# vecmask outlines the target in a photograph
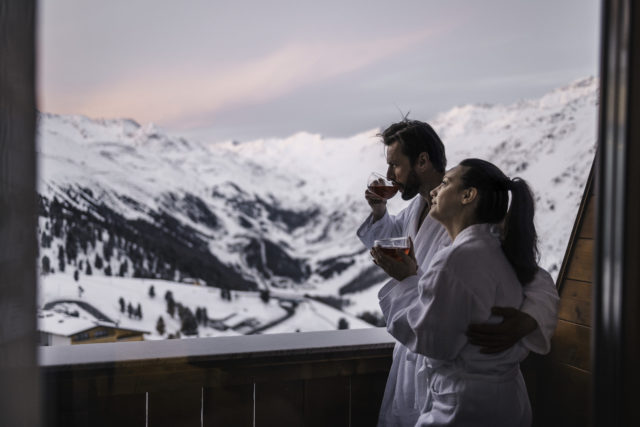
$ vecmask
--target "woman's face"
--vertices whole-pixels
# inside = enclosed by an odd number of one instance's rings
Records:
[[[431,191],[432,204],[430,210],[430,215],[435,219],[442,223],[447,221],[456,217],[462,212],[463,204],[463,193],[464,189],[462,183],[462,177],[464,170],[464,166],[456,166],[445,173],[444,177],[440,185]]]

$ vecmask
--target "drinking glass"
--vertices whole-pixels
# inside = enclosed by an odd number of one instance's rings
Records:
[[[399,188],[394,182],[388,179],[384,175],[374,172],[369,176],[367,183],[368,189],[377,196],[385,200],[392,198],[397,192]]]
[[[394,238],[387,238],[383,239],[375,240],[373,246],[380,248],[381,251],[387,255],[392,257],[398,260],[402,260],[401,253],[409,254],[410,250],[410,243],[408,237],[398,237]]]

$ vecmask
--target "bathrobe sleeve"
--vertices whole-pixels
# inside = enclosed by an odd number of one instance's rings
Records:
[[[526,348],[533,352],[541,354],[547,354],[550,350],[550,341],[556,328],[559,298],[556,286],[550,275],[544,269],[539,269],[533,280],[523,287],[525,298],[519,310],[528,314],[536,320],[539,327],[521,340]]]
[[[411,351],[434,359],[453,360],[467,343],[466,330],[471,320],[473,296],[456,278],[445,269],[433,268],[426,272],[399,281],[394,288],[380,299],[379,303],[386,321],[387,329],[390,334]]]
[[[399,237],[403,235],[403,231],[405,228],[405,224],[408,220],[408,216],[409,206],[396,215],[390,215],[387,211],[383,217],[374,223],[373,221],[372,214],[369,215],[357,231],[357,235],[365,246],[369,249],[373,247],[374,242],[376,239],[392,237]]]

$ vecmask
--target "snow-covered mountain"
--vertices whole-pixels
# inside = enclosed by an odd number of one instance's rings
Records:
[[[333,310],[357,321],[353,316],[378,312],[375,293],[385,278],[355,236],[355,230],[369,212],[363,194],[368,173],[387,169],[377,128],[348,138],[328,138],[303,132],[284,139],[266,139],[242,143],[230,142],[207,145],[173,136],[152,125],[142,126],[131,120],[93,120],[80,116],[62,116],[42,113],[38,120],[41,265],[49,274],[42,275],[41,305],[61,297],[55,290],[63,282],[75,289],[78,283],[92,283],[124,290],[140,281],[161,283],[196,282],[246,295],[268,292],[293,302],[302,314],[302,302],[334,306]],[[452,109],[429,120],[445,143],[450,167],[467,157],[480,157],[495,163],[511,176],[521,176],[533,186],[537,201],[537,222],[543,266],[554,275],[558,272],[595,152],[598,80],[588,77],[541,97],[508,105],[468,105]],[[406,204],[398,196],[388,204],[393,214]],[[269,316],[257,321],[256,328],[267,332],[280,329],[259,327],[270,324]],[[301,316],[295,329],[304,330],[309,318]],[[241,311],[242,297],[235,306]]]

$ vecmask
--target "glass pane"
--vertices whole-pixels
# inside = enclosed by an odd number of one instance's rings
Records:
[[[428,2],[242,2],[64,1],[39,3],[39,261],[39,324],[43,342],[49,345],[361,328],[382,324],[376,293],[389,278],[375,265],[355,233],[370,210],[363,196],[369,174],[387,167],[378,132],[406,116],[431,123],[444,142],[450,167],[469,156],[493,161],[509,175],[525,178],[535,190],[542,267],[557,276],[594,155],[596,139],[599,1],[538,2],[476,1]],[[397,213],[408,204],[396,195],[388,204],[390,213]]]

